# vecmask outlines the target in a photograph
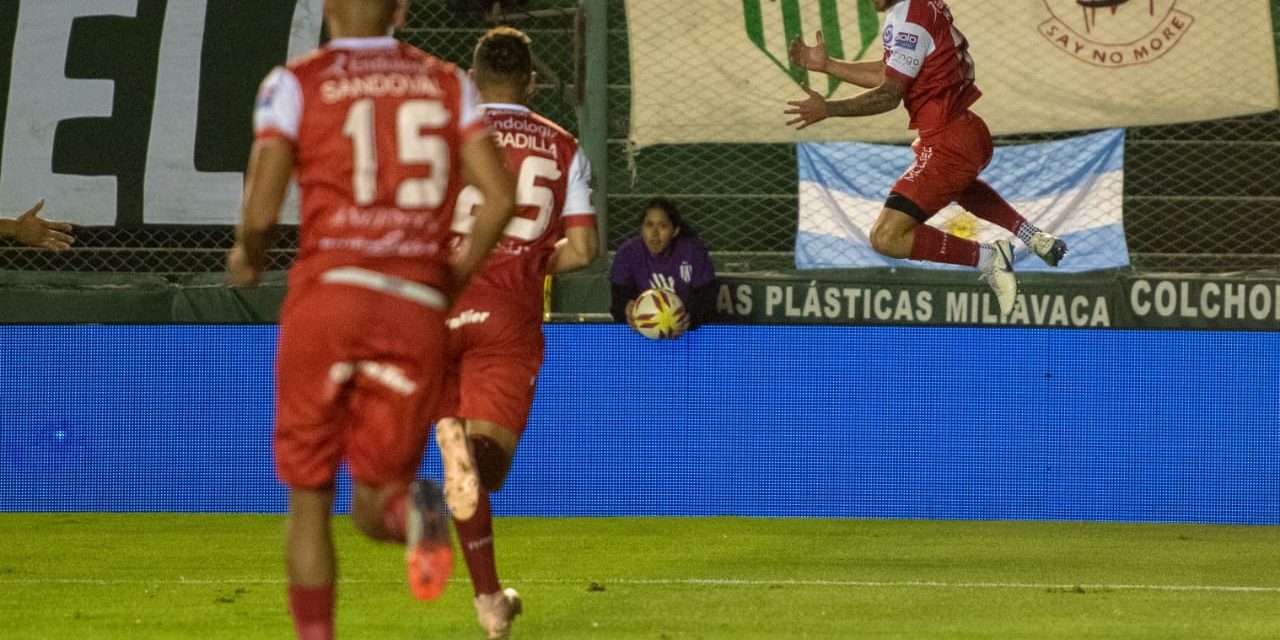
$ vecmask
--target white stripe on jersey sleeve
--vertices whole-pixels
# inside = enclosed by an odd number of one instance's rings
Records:
[[[458,68],[455,72],[461,89],[460,104],[461,113],[459,114],[458,129],[463,130],[467,129],[477,121],[483,119],[483,111],[480,107],[480,99],[478,90],[471,78],[465,71]]]
[[[895,25],[894,33],[887,65],[902,74],[912,78],[917,77],[923,65],[925,59],[934,49],[934,41],[926,28],[904,20]]]
[[[591,167],[588,159],[580,147],[576,152],[570,166],[564,206],[562,210],[562,216],[587,215],[595,215],[596,213],[590,199],[592,191],[591,184]]]
[[[254,116],[254,128],[255,134],[273,130],[281,132],[291,140],[297,142],[302,104],[302,95],[299,83],[295,75],[284,67],[276,67],[268,75],[261,84],[256,101]]]

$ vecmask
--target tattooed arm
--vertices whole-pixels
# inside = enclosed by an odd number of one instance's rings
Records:
[[[906,89],[898,79],[886,76],[881,84],[875,88],[848,99],[836,101],[828,101],[817,92],[806,88],[808,95],[805,99],[787,102],[794,108],[786,109],[783,113],[797,116],[785,124],[790,125],[799,125],[796,129],[802,129],[830,117],[853,117],[874,115],[894,110],[901,102]]]
[[[849,99],[831,102],[827,102],[827,116],[832,117],[850,117],[874,115],[890,111],[896,108],[902,101],[904,89],[898,80],[886,77],[884,82],[877,87]]]

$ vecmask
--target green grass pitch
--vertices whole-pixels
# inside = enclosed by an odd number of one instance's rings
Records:
[[[971,639],[1060,638],[1239,639],[1280,637],[1280,527],[1076,523],[695,518],[504,518],[496,521],[498,561],[505,584],[521,589],[527,609],[514,628],[514,639],[641,639],[648,640],[834,638]],[[282,582],[281,516],[146,514],[0,514],[0,639],[291,638]],[[403,584],[401,550],[361,539],[346,517],[334,523],[340,558],[338,636],[352,639],[479,638],[462,560],[444,597],[429,605],[412,600]]]

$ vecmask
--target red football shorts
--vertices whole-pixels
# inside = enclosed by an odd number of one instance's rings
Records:
[[[920,136],[911,146],[917,158],[894,185],[893,190],[910,200],[925,214],[930,216],[951,203],[974,181],[991,160],[993,151],[991,135],[984,121],[973,112],[968,112],[936,130],[920,131]]]
[[[537,377],[543,358],[545,346],[540,317],[519,305],[496,301],[472,304],[462,300],[449,317],[449,370],[441,415],[483,420],[502,426],[518,440],[525,427],[533,400]]]
[[[446,340],[443,311],[393,295],[345,284],[315,284],[293,293],[282,310],[276,363],[277,409],[274,448],[278,476],[284,484],[299,488],[320,488],[332,483],[341,460],[347,460],[353,479],[373,486],[410,481],[416,476],[429,432],[429,422],[438,409],[444,373],[443,360]]]

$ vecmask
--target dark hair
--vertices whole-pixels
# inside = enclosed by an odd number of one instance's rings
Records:
[[[671,223],[678,231],[680,236],[690,238],[698,237],[697,231],[685,222],[679,207],[675,201],[669,198],[660,196],[652,198],[646,202],[641,212],[640,223],[643,224],[648,211],[658,209],[666,213]]]
[[[521,83],[527,82],[533,72],[533,61],[530,47],[532,40],[523,32],[510,26],[499,26],[491,29],[481,36],[475,47],[473,55],[473,69],[477,82],[482,84],[489,81]]]

